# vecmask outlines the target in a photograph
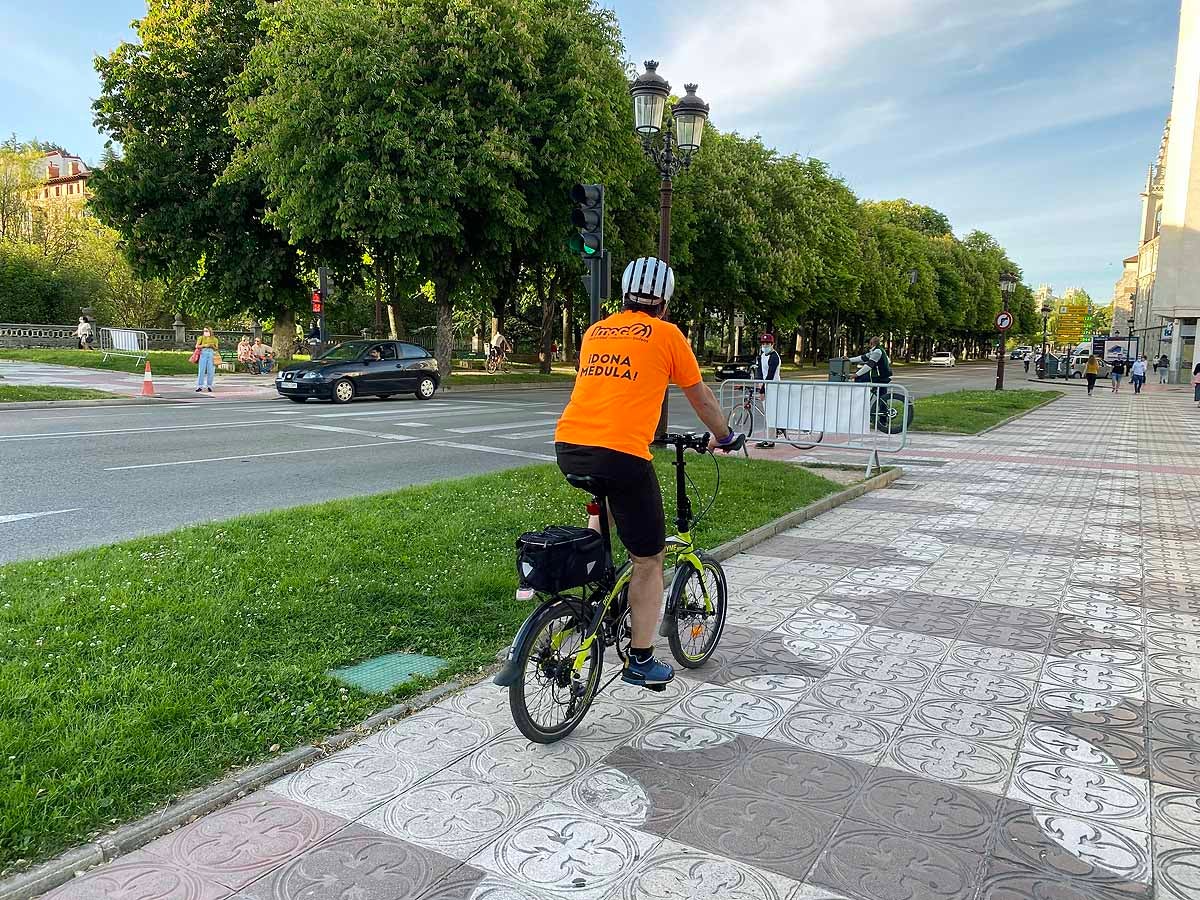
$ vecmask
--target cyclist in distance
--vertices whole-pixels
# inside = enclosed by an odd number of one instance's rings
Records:
[[[658,423],[663,396],[670,382],[678,386],[711,434],[709,449],[737,450],[745,439],[732,431],[712,391],[705,385],[694,352],[678,327],[661,319],[674,291],[674,271],[658,258],[642,257],[628,264],[622,277],[623,310],[589,326],[581,342],[579,371],[571,397],[558,423],[555,435],[557,463],[564,474],[594,477],[603,487],[618,537],[629,553],[634,568],[628,590],[632,634],[630,658],[622,677],[627,682],[641,686],[665,684],[674,677],[673,667],[654,658],[653,638],[664,593],[663,568],[666,531],[662,496],[649,449]],[[596,516],[588,524],[596,531],[601,527]]]
[[[855,382],[890,383],[892,375],[892,369],[890,360],[882,346],[882,335],[874,335],[869,340],[867,350],[861,355],[847,359],[848,363],[861,365],[854,377]]]

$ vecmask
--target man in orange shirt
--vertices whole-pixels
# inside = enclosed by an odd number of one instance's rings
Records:
[[[591,476],[602,483],[617,533],[634,565],[628,592],[632,624],[631,658],[623,674],[624,681],[641,685],[667,684],[674,676],[672,667],[653,658],[653,636],[662,602],[665,531],[663,501],[649,449],[658,422],[662,399],[669,383],[677,384],[711,434],[710,449],[737,450],[745,437],[734,433],[711,390],[703,384],[699,365],[683,333],[673,324],[661,319],[675,287],[671,267],[656,258],[639,258],[628,265],[622,279],[623,310],[591,326],[582,338],[578,376],[570,400],[557,426],[555,437],[558,466],[566,474]],[[590,526],[600,530],[595,517]]]

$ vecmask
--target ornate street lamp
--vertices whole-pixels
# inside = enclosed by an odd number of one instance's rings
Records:
[[[1019,281],[1016,275],[1006,272],[1001,274],[999,279],[1003,302],[1003,312],[1008,313],[1010,309],[1010,301]],[[998,350],[997,373],[995,391],[1003,390],[1004,382],[1005,354],[1005,336],[1008,328],[1001,329],[998,344]]]
[[[630,87],[634,105],[634,128],[642,143],[644,152],[654,163],[660,175],[660,211],[659,258],[669,263],[673,179],[680,171],[689,168],[693,156],[700,148],[705,124],[709,114],[709,105],[696,95],[698,84],[685,84],[686,95],[673,106],[670,117],[665,117],[666,103],[670,95],[670,85],[657,71],[658,61],[648,60],[645,64],[645,71],[634,80]]]
[[[634,106],[634,129],[641,139],[644,152],[654,163],[660,176],[660,220],[658,258],[669,264],[673,177],[689,167],[693,156],[700,148],[705,124],[709,114],[709,105],[696,95],[698,84],[685,84],[686,95],[674,104],[664,129],[664,114],[671,86],[657,71],[658,61],[646,60],[644,72],[633,81],[630,88]],[[664,395],[657,434],[665,433],[668,421],[668,392]]]

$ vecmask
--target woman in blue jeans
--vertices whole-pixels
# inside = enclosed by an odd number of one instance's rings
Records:
[[[215,374],[215,357],[219,344],[218,340],[212,333],[211,328],[205,327],[202,334],[197,340],[195,349],[199,352],[197,382],[196,393],[205,390],[211,393]]]

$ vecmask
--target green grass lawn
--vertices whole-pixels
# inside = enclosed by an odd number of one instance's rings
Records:
[[[144,369],[144,363],[135,358],[110,356],[107,361],[102,361],[104,354],[99,351],[86,351],[70,349],[15,349],[0,351],[0,359],[39,362],[50,364],[135,373],[141,373]],[[153,373],[157,375],[195,375],[197,366],[189,362],[191,351],[150,351],[149,356]]]
[[[0,402],[16,402],[105,399],[119,397],[117,395],[102,391],[65,387],[33,385],[10,385],[0,384]]]
[[[486,666],[512,637],[532,605],[515,601],[514,539],[520,532],[557,522],[583,522],[585,495],[569,487],[551,464],[205,525],[56,558],[0,566],[0,872],[20,860],[36,861],[242,765],[352,724],[429,683],[411,684],[384,698],[342,689],[325,671],[390,651],[408,651],[444,657],[452,663],[442,677]],[[712,511],[695,529],[699,545],[709,548],[838,489],[837,484],[787,464],[731,458],[721,463],[720,493]],[[713,461],[691,456],[702,510],[714,485]],[[657,461],[672,519],[673,475],[665,455]]]
[[[542,374],[534,368],[526,371],[516,370],[505,373],[488,374],[487,371],[454,369],[451,373],[449,384],[451,388],[464,386],[469,387],[476,384],[495,383],[499,384],[538,383],[571,384],[575,381],[574,372],[554,371],[549,374]]]
[[[911,431],[917,431],[975,434],[998,423],[1015,414],[1044,405],[1057,399],[1063,395],[1061,391],[1032,389],[1003,390],[965,390],[922,397],[914,401],[915,413]]]

